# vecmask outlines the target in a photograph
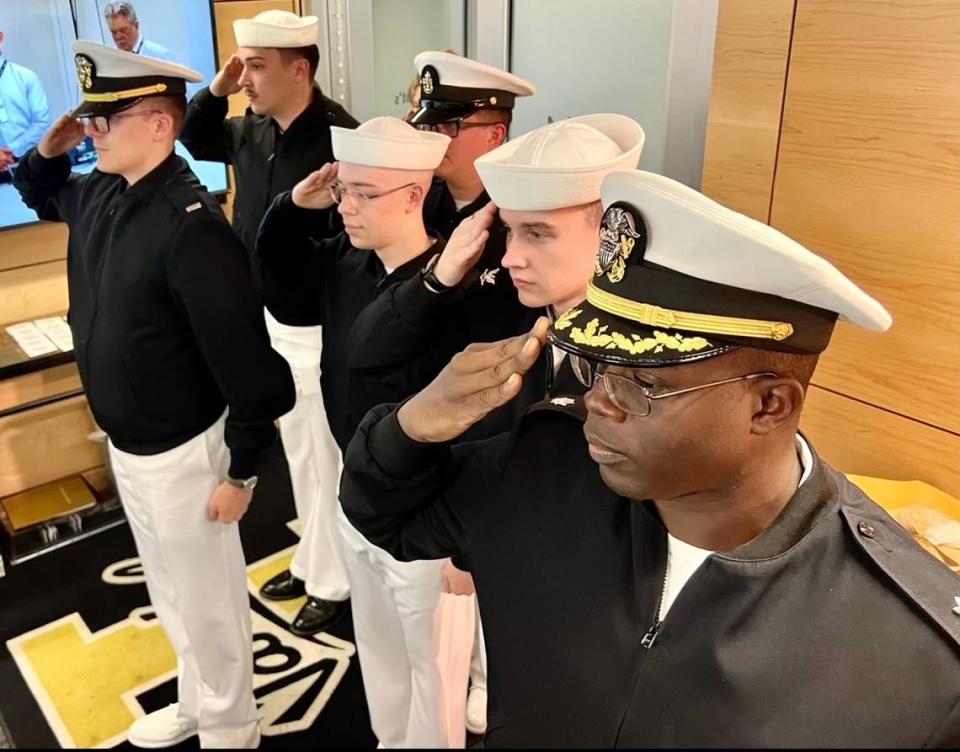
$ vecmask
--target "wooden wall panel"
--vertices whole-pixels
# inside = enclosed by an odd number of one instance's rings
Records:
[[[105,462],[103,445],[89,440],[85,437],[95,429],[85,398],[81,396],[33,409],[0,419],[0,496],[12,494],[84,470],[101,465]]]
[[[960,470],[957,465],[960,454],[960,435],[947,432],[832,392],[813,386],[809,390],[801,427],[822,457],[839,471],[898,480],[922,480],[960,499]]]
[[[8,270],[45,262],[65,259],[67,255],[67,229],[65,224],[45,222],[0,232],[0,271]]]
[[[66,393],[81,388],[79,374],[75,363],[68,363],[0,381],[0,411],[2,411],[42,399]]]
[[[763,222],[768,221],[776,160],[783,96],[788,63],[795,0],[720,0],[702,181],[702,189],[704,193],[727,206]]]
[[[25,320],[60,314],[67,310],[68,305],[66,261],[51,261],[43,263],[0,272],[0,325]]]
[[[826,257],[887,306],[896,321],[891,332],[879,336],[840,323],[831,349],[825,354],[814,383],[960,435],[960,107],[960,4],[954,0],[879,2],[875,0],[798,0],[771,219],[770,223]],[[938,462],[935,450],[929,462]]]

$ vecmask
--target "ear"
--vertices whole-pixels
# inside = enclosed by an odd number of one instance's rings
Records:
[[[408,200],[407,205],[405,208],[405,213],[422,212],[422,205],[425,195],[425,189],[420,185],[414,185],[409,188],[407,192]]]
[[[507,126],[502,123],[496,123],[490,129],[490,142],[491,148],[495,148],[501,145],[506,141],[507,135]]]
[[[166,112],[160,112],[157,117],[155,131],[155,140],[162,141],[170,137],[174,132],[174,119],[172,115]]]
[[[298,83],[309,80],[310,76],[309,64],[306,59],[301,58],[296,61],[296,71],[295,78]]]
[[[751,432],[756,435],[764,435],[772,433],[786,426],[797,427],[805,396],[804,388],[797,380],[788,378],[760,379],[752,385],[753,403],[753,412],[751,422]]]

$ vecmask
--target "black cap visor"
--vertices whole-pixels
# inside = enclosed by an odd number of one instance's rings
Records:
[[[675,366],[685,363],[708,359],[736,349],[738,345],[712,336],[672,329],[651,327],[619,317],[597,308],[585,300],[559,318],[549,330],[549,342],[562,350],[598,362],[628,367],[646,368]]]
[[[407,119],[411,125],[431,125],[455,122],[473,114],[481,109],[477,104],[470,102],[466,103],[458,102],[444,102],[428,100],[421,100],[420,108]]]
[[[144,99],[144,97],[139,97],[134,99],[120,100],[113,102],[90,102],[84,101],[74,110],[70,113],[70,117],[77,118],[90,118],[102,116],[108,116],[131,108]]]

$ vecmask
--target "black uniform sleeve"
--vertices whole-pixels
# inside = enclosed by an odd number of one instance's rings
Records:
[[[428,291],[419,274],[387,289],[365,308],[353,325],[353,336],[348,347],[347,356],[350,367],[354,369],[376,369],[405,365],[434,351],[434,339],[438,331],[442,331],[465,292],[459,287],[438,293]],[[442,357],[442,364],[462,348]]]
[[[293,379],[286,362],[270,346],[259,298],[254,289],[245,248],[223,219],[198,212],[197,218],[187,220],[173,243],[168,270],[171,289],[183,306],[199,346],[228,405],[225,439],[231,453],[230,476],[245,479],[256,473],[258,457],[276,438],[275,419],[292,409],[295,399]]]
[[[333,263],[335,240],[316,241],[312,236],[316,228],[317,211],[300,208],[293,203],[290,191],[286,191],[275,198],[261,222],[255,246],[255,254],[265,289],[285,291],[300,312],[306,314],[318,324],[322,324],[323,300],[323,286],[328,267]]]
[[[231,164],[243,119],[239,118],[227,118],[228,108],[228,98],[214,96],[206,86],[197,92],[188,104],[179,139],[195,159]]]
[[[362,422],[347,449],[341,484],[341,502],[347,518],[369,540],[401,561],[455,557],[469,570],[471,562],[470,539],[481,534],[481,527],[499,493],[499,480],[512,443],[512,434],[505,433],[484,441],[455,445],[418,443],[406,436],[399,425],[396,408],[383,404],[371,411]]]
[[[72,174],[70,159],[65,155],[51,159],[44,159],[34,147],[21,161],[14,175],[14,184],[25,204],[36,212],[39,219],[71,223],[79,206],[79,195],[85,176]]]

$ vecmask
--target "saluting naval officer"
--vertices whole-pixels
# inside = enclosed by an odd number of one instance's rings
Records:
[[[402,560],[461,556],[472,571],[482,605],[490,671],[489,746],[814,747],[956,746],[960,740],[960,621],[955,610],[959,580],[871,500],[823,461],[797,429],[806,388],[838,318],[878,332],[890,327],[888,312],[831,265],[769,226],[744,217],[665,177],[638,171],[614,173],[603,182],[604,213],[595,272],[585,299],[551,325],[550,342],[566,351],[590,390],[585,397],[555,397],[530,410],[516,431],[478,444],[447,445],[473,422],[514,395],[547,336],[543,319],[530,336],[469,348],[434,383],[398,408],[380,407],[364,420],[347,453],[341,493],[346,513],[366,536]]]
[[[173,148],[185,108],[185,81],[200,81],[199,73],[178,65],[80,40],[72,45],[84,102],[75,111],[59,119],[23,161],[15,179],[24,201],[43,219],[66,222],[70,230],[68,250],[69,318],[80,376],[95,419],[108,435],[111,465],[144,568],[150,599],[178,657],[178,703],[136,720],[128,737],[137,746],[166,747],[199,733],[201,747],[255,747],[260,741],[253,693],[251,627],[244,560],[237,523],[250,504],[259,456],[276,438],[275,419],[293,406],[295,388],[284,360],[270,348],[244,248],[209,195]],[[86,175],[73,174],[67,152],[89,135],[99,154],[97,169]]]
[[[357,394],[345,353],[358,335],[353,326],[362,310],[393,284],[417,275],[427,260],[443,250],[444,239],[429,234],[423,223],[422,206],[435,169],[450,142],[448,136],[417,131],[395,117],[377,117],[354,130],[333,128],[333,150],[339,162],[325,167],[298,184],[292,192],[278,196],[265,218],[256,244],[265,277],[283,285],[288,278],[306,279],[315,287],[312,296],[323,332],[322,391],[331,430],[339,446],[345,449],[360,419],[374,403],[364,402],[366,393]],[[340,514],[341,545],[350,583],[354,631],[373,732],[385,748],[441,746],[439,679],[434,646],[434,614],[441,589],[441,562],[401,563],[364,539]],[[310,237],[311,215],[336,201],[346,231],[335,237],[319,240]],[[325,618],[332,622],[344,612],[327,603],[316,606],[316,615],[301,612],[301,619]],[[323,508],[332,523],[340,507]]]
[[[620,114],[596,114],[569,119],[536,129],[478,158],[475,164],[492,202],[457,228],[429,273],[391,287],[359,316],[347,353],[357,389],[367,388],[373,395],[368,404],[400,401],[426,385],[424,362],[434,363],[428,375],[431,379],[455,353],[470,344],[469,316],[484,316],[487,286],[463,284],[483,266],[482,255],[496,211],[509,233],[502,263],[528,312],[505,335],[516,335],[530,328],[539,315],[560,316],[583,298],[594,268],[596,239],[601,215],[600,188],[603,178],[613,171],[636,168],[644,144],[644,132],[638,123]],[[510,429],[528,405],[541,401],[549,391],[583,391],[560,350],[546,348],[524,380],[524,393],[473,428],[468,438],[480,438]],[[485,728],[486,683],[479,618],[466,715],[467,730],[481,734]],[[444,581],[451,592],[468,595],[474,591],[469,575],[448,564]],[[471,308],[464,302],[476,300]]]
[[[319,20],[314,16],[300,17],[287,11],[268,10],[252,18],[233,22],[238,49],[206,90],[199,91],[190,102],[181,138],[194,157],[233,164],[237,183],[233,226],[252,253],[260,222],[275,197],[333,160],[330,126],[353,128],[358,123],[338,104],[323,95],[314,80],[319,58]],[[288,361],[297,385],[296,408],[280,418],[280,431],[302,534],[290,567],[263,584],[260,594],[271,600],[297,599],[305,594],[315,603],[293,623],[292,631],[304,637],[328,626],[312,607],[325,601],[341,603],[349,597],[349,587],[338,549],[330,544],[337,532],[325,526],[331,518],[320,509],[336,507],[339,453],[328,429],[319,382],[322,336],[304,280],[292,278],[278,286],[274,278],[262,286],[271,345]],[[336,211],[312,212],[313,234],[330,235],[331,221],[339,232]],[[228,96],[243,89],[251,103],[244,116],[227,118]],[[254,263],[254,275],[259,279],[259,266]]]

